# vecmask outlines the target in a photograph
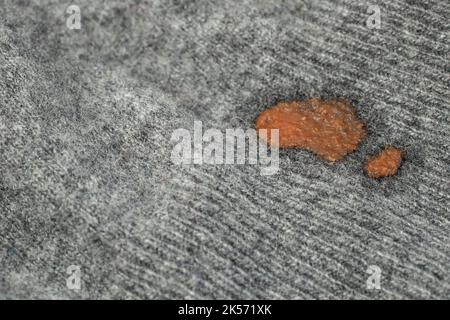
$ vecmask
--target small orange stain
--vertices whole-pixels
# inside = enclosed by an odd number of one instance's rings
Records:
[[[367,173],[369,177],[377,179],[385,177],[392,176],[396,174],[400,166],[404,156],[404,151],[398,148],[391,146],[389,146],[378,154],[369,159],[365,168]]]

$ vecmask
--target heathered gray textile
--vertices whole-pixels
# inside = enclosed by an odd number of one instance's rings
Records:
[[[0,0],[0,298],[207,298],[280,299],[303,298],[374,299],[450,298],[450,158],[450,122],[448,1],[258,1],[186,1]],[[251,128],[259,112],[279,101],[316,96],[351,98],[369,133],[359,149],[342,161],[332,165],[303,150],[281,150],[279,174],[261,177],[258,165],[203,165],[177,166],[171,162],[171,134],[177,127],[192,130],[195,119],[203,122],[204,129]],[[379,181],[369,179],[361,169],[366,159],[389,143],[406,149],[407,157],[397,176]],[[82,287],[78,292],[66,288],[67,266],[81,266]],[[81,30],[71,30],[66,27],[66,8],[73,3],[81,8]],[[380,290],[367,290],[366,283],[370,264],[382,269]],[[366,25],[369,5],[378,4],[381,10],[381,29],[369,29]]]

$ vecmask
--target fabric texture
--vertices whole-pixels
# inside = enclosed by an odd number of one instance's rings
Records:
[[[128,299],[381,299],[450,298],[450,133],[448,1],[271,1],[251,0],[239,1],[205,0],[199,1],[1,0],[0,11],[0,298],[83,299],[115,298]],[[317,96],[350,98],[369,132],[358,150],[333,165],[304,150],[280,150],[280,172],[264,177],[256,165],[175,165],[171,160],[171,133],[180,127],[191,131],[195,121],[202,121],[204,129],[251,128],[258,114],[276,102]],[[377,181],[366,177],[362,168],[368,157],[390,144],[406,149],[406,158],[397,176]],[[81,267],[81,289],[75,291],[67,287],[67,268],[72,265]],[[80,6],[81,29],[67,28],[68,5]],[[376,266],[381,270],[380,290],[367,288],[368,266]],[[369,28],[365,22],[372,14],[368,6],[379,4],[381,28]]]

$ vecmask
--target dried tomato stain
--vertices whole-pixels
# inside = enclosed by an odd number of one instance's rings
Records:
[[[360,121],[355,110],[348,101],[340,100],[323,100],[319,98],[312,98],[304,101],[282,102],[261,113],[256,120],[255,126],[257,130],[262,129],[279,129],[279,142],[278,146],[282,148],[303,148],[311,151],[325,159],[332,162],[342,159],[348,154],[354,151],[366,134],[363,122]],[[272,145],[269,137],[267,142]]]
[[[370,158],[366,165],[365,169],[369,177],[377,179],[385,177],[392,176],[396,174],[401,164],[405,152],[401,149],[389,146],[378,154]]]

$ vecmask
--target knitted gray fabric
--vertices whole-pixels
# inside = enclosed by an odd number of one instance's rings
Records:
[[[303,298],[375,299],[450,298],[450,158],[450,125],[448,1],[378,1],[381,12],[381,28],[369,28],[365,23],[372,13],[368,8],[377,1],[306,1],[217,0],[185,1],[1,0],[0,11],[0,298],[221,298],[266,299]],[[171,160],[171,133],[178,128],[193,129],[194,121],[202,121],[204,129],[251,128],[258,113],[277,102],[316,96],[351,98],[369,134],[355,153],[332,165],[303,150],[280,150],[280,172],[264,177],[256,165],[175,165]],[[362,169],[366,159],[390,143],[408,151],[398,175],[378,181],[367,178]],[[81,29],[68,29],[66,8],[73,3],[81,9]],[[72,290],[66,286],[69,265],[81,267],[81,290]],[[381,269],[380,289],[369,289],[366,284],[371,264]]]

